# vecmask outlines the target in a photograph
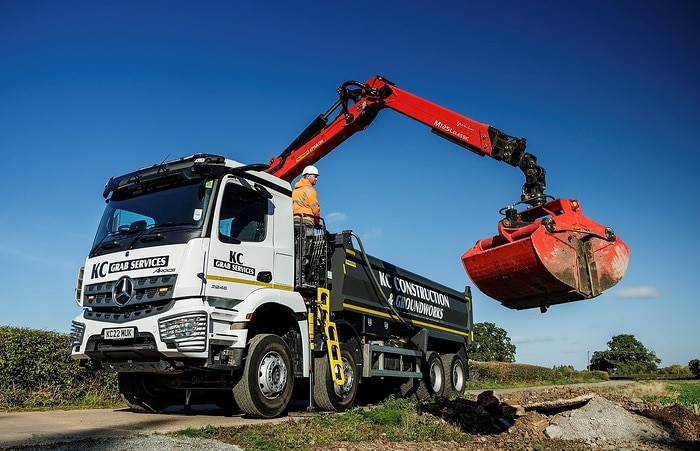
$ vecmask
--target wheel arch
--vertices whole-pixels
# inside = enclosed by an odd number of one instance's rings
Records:
[[[250,316],[248,324],[248,333],[247,338],[249,343],[257,334],[271,334],[279,336],[284,340],[293,356],[294,372],[297,377],[309,376],[303,372],[308,363],[308,346],[303,345],[308,342],[308,329],[302,326],[306,324],[306,313],[294,312],[289,306],[275,302],[266,302],[258,306]]]

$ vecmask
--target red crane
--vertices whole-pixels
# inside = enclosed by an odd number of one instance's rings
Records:
[[[537,158],[526,151],[526,140],[508,135],[493,127],[450,110],[397,87],[387,79],[377,76],[364,82],[348,81],[338,87],[339,98],[325,113],[320,115],[277,157],[273,157],[265,171],[290,182],[301,173],[303,167],[318,161],[355,133],[366,129],[384,107],[392,109],[429,127],[432,132],[481,156],[487,156],[519,168],[525,176],[520,203],[530,206],[519,213],[513,206],[501,210],[505,217],[498,223],[498,235],[480,241],[462,256],[463,265],[473,282],[481,291],[510,308],[521,309],[539,307],[544,312],[550,305],[592,298],[619,282],[626,270],[629,259],[629,248],[612,230],[584,216],[577,200],[555,199],[545,195],[545,170],[537,164]]]

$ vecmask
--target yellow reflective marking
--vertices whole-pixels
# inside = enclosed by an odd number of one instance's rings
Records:
[[[250,280],[237,278],[227,277],[215,275],[206,275],[204,279],[210,280],[214,280],[233,283],[237,283],[249,285],[260,286],[290,291],[294,290],[293,286],[282,284],[276,284],[258,281],[256,280]]]
[[[424,327],[435,329],[463,336],[469,336],[471,332],[466,332],[437,325],[409,318],[403,318],[406,322]],[[348,309],[371,314],[389,319],[394,319],[394,317],[387,313],[346,303],[343,303],[343,307]]]

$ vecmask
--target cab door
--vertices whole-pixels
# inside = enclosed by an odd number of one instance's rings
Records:
[[[207,259],[207,295],[241,300],[248,296],[251,292],[269,284],[272,279],[274,269],[273,236],[273,220],[274,206],[270,199],[259,192],[243,177],[229,176],[223,179],[216,206],[212,228],[209,255]]]

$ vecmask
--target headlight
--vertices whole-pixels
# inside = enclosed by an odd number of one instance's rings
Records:
[[[159,322],[159,332],[161,341],[175,343],[178,350],[185,351],[200,352],[206,350],[207,320],[207,315],[204,313],[196,313],[162,319]]]

